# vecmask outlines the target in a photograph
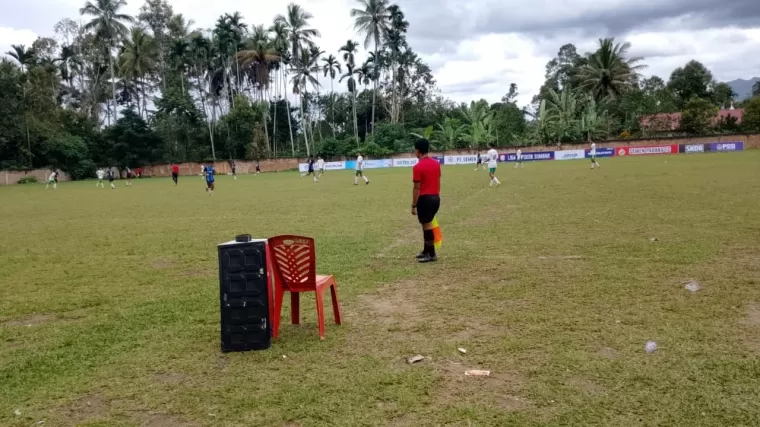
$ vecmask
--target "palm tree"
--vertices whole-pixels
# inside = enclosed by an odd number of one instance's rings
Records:
[[[138,93],[137,108],[138,115],[142,116],[140,111],[144,112],[147,120],[147,104],[146,100],[147,96],[145,77],[156,69],[158,58],[158,46],[153,38],[143,29],[139,27],[132,27],[130,33],[130,37],[123,41],[123,51],[120,57],[120,71],[127,81],[132,81],[141,89],[142,95],[142,111],[140,107],[139,91]]]
[[[292,80],[293,86],[293,93],[299,95],[299,102],[302,127],[307,156],[311,154],[308,138],[308,128],[306,114],[304,107],[304,99],[307,92],[307,83],[316,89],[320,85],[315,75],[319,72],[319,68],[312,56],[310,50],[302,50],[300,58],[295,63],[294,72],[295,74]]]
[[[401,60],[403,48],[407,47],[405,36],[409,26],[409,24],[399,6],[394,4],[388,7],[390,18],[390,23],[384,35],[384,44],[388,51],[388,61],[391,72],[391,122],[394,123],[398,122],[400,113],[400,105],[397,88],[399,83],[397,77],[397,65]]]
[[[80,14],[92,16],[92,20],[84,25],[84,30],[89,31],[94,31],[96,36],[106,41],[107,51],[109,62],[109,67],[111,76],[113,109],[115,121],[117,115],[116,98],[116,86],[113,59],[112,51],[115,49],[117,41],[126,34],[128,30],[125,23],[133,23],[134,19],[132,16],[118,13],[120,8],[127,4],[125,0],[95,0],[95,4],[91,1],[87,1],[84,7],[80,9]]]
[[[290,31],[287,23],[283,20],[276,20],[270,28],[273,37],[273,46],[280,57],[280,61],[274,65],[280,69],[282,76],[282,81],[283,95],[285,99],[287,110],[287,115],[290,138],[292,154],[295,157],[295,147],[291,119],[289,99],[287,95],[287,69],[290,64],[289,53],[288,55]],[[276,115],[275,116],[275,124],[276,122]]]
[[[279,22],[285,26],[288,30],[291,57],[296,61],[301,58],[300,53],[304,47],[313,45],[312,37],[320,37],[320,31],[309,27],[309,20],[313,18],[312,14],[304,10],[301,6],[291,2],[287,7],[287,11],[285,16],[281,15],[276,16],[275,23]]]
[[[24,103],[24,118],[27,140],[27,147],[29,154],[29,167],[32,168],[32,155],[30,134],[26,109],[26,75],[29,68],[35,62],[35,52],[33,48],[26,48],[25,45],[11,45],[12,50],[7,52],[6,53],[17,61],[20,65],[23,79],[22,92]]]
[[[378,53],[381,37],[387,30],[390,19],[389,0],[356,0],[364,9],[351,9],[351,15],[355,20],[354,28],[361,33],[365,34],[364,48],[368,48],[371,42],[374,43],[374,57],[378,59]],[[378,78],[374,78],[374,88],[372,100],[372,120],[371,127],[373,132],[375,125],[375,113],[376,97]]]
[[[347,83],[349,92],[351,93],[352,99],[352,108],[353,112],[355,136],[358,145],[359,142],[358,131],[358,122],[356,108],[356,82],[354,78],[355,58],[355,54],[357,53],[358,43],[351,40],[348,40],[345,45],[340,48],[340,51],[343,52],[343,58],[346,63],[347,72],[339,80],[341,83],[344,79],[348,79]]]
[[[253,83],[257,86],[260,101],[264,101],[264,93],[268,90],[271,81],[270,76],[270,71],[275,63],[280,62],[280,56],[269,37],[269,32],[262,26],[254,26],[251,37],[244,44],[244,50],[237,52],[237,59],[240,63],[243,69],[249,69],[252,73]]]
[[[331,54],[326,58],[322,58],[323,65],[322,67],[325,77],[329,74],[331,78],[331,92],[330,96],[331,104],[331,112],[332,116],[331,125],[333,133],[334,138],[336,138],[335,121],[334,98],[334,80],[337,74],[339,74],[342,72],[342,68],[336,57]]]
[[[589,63],[582,67],[580,73],[580,88],[593,94],[598,101],[606,96],[616,98],[622,93],[635,86],[640,75],[638,72],[646,67],[640,62],[644,59],[640,57],[627,58],[628,52],[631,46],[628,42],[615,44],[614,38],[599,39],[599,48],[589,59]]]

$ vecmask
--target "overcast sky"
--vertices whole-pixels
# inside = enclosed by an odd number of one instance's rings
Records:
[[[632,43],[632,54],[645,57],[646,75],[655,74],[667,79],[673,69],[692,59],[702,61],[720,81],[760,76],[760,0],[473,0],[397,0],[410,23],[408,38],[411,45],[431,66],[443,94],[457,101],[485,98],[492,102],[499,100],[508,90],[510,82],[517,82],[520,93],[518,103],[527,104],[544,81],[545,65],[564,43],[575,43],[580,53],[593,50],[599,37],[613,36]],[[53,25],[64,16],[79,20],[79,11],[85,0],[0,0],[0,52],[6,52],[11,44],[30,44],[38,36],[53,36]],[[197,27],[210,28],[219,15],[240,10],[247,24],[270,23],[275,15],[285,11],[287,1],[199,0],[176,0],[171,2],[175,12],[194,20]],[[360,40],[353,30],[349,10],[357,4],[355,0],[300,0],[299,4],[315,15],[311,25],[321,31],[320,48],[333,54],[349,38]],[[130,0],[125,12],[135,14],[143,2]]]

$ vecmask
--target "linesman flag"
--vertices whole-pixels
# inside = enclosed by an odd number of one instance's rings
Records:
[[[437,216],[433,218],[432,224],[433,228],[432,229],[434,236],[434,246],[437,251],[442,245],[443,239],[443,237],[442,232],[439,226]]]

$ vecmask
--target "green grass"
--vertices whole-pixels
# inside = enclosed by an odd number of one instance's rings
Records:
[[[441,426],[759,426],[757,391],[760,384],[760,151],[730,154],[602,159],[602,169],[593,171],[582,161],[528,163],[523,170],[500,167],[501,188],[489,189],[487,175],[468,166],[443,168],[442,208],[439,216],[445,239],[438,264],[420,266],[412,262],[422,236],[410,210],[410,169],[368,170],[372,185],[352,186],[351,171],[329,172],[317,185],[293,172],[217,179],[217,195],[207,197],[201,177],[182,177],[178,188],[168,179],[136,180],[132,188],[96,189],[93,182],[62,183],[56,192],[37,185],[0,187],[0,426],[28,426],[45,419],[45,426]],[[328,324],[326,341],[319,342],[312,299],[306,298],[301,326],[288,325],[285,307],[280,338],[269,351],[220,354],[216,244],[244,232],[263,237],[289,232],[317,238],[319,271],[336,275],[345,321],[341,327]],[[465,369],[491,369],[491,378],[464,377]],[[682,284],[692,278],[702,283],[702,290],[691,294]],[[404,359],[416,353],[431,358],[410,367]],[[658,342],[659,351],[646,355],[643,346],[648,339]]]

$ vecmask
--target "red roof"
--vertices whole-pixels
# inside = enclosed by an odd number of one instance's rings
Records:
[[[675,113],[661,113],[650,115],[644,115],[639,118],[639,123],[642,129],[669,131],[676,131],[680,126],[681,115],[680,111]],[[725,109],[719,110],[713,121],[713,124],[728,117],[734,117],[737,119],[737,123],[741,123],[744,111],[744,109],[741,108],[737,109]]]

